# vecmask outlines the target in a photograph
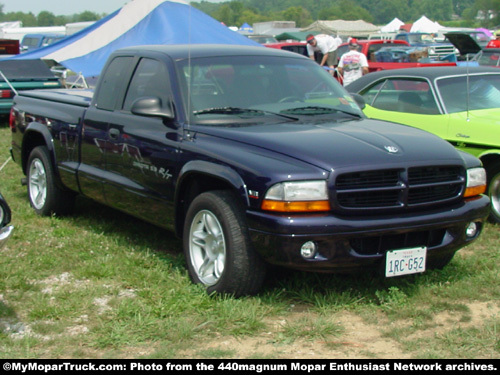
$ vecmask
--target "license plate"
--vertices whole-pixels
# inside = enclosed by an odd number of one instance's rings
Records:
[[[385,277],[390,277],[425,272],[426,258],[427,247],[419,247],[417,248],[412,248],[390,251],[386,255],[386,268]]]

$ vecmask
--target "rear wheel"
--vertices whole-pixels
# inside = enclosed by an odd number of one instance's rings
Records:
[[[66,214],[72,211],[74,204],[74,200],[75,196],[72,192],[59,188],[56,183],[56,178],[47,147],[45,146],[38,146],[32,150],[29,157],[27,171],[27,187],[30,203],[37,214],[44,216],[55,214],[60,215]]]
[[[496,162],[491,165],[487,168],[488,188],[488,194],[490,198],[491,206],[490,215],[489,217],[491,221],[496,223],[500,223],[500,162]]]
[[[188,210],[184,228],[184,251],[189,273],[193,281],[204,285],[209,293],[230,294],[236,296],[248,295],[257,293],[263,282],[265,275],[265,265],[260,257],[253,249],[250,242],[244,216],[244,210],[237,198],[230,191],[213,191],[201,194],[193,200]]]

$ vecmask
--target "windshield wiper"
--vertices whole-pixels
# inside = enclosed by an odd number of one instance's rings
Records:
[[[295,121],[299,120],[295,117],[289,116],[281,113],[277,113],[269,111],[254,109],[234,107],[216,107],[195,111],[193,113],[194,115],[213,114],[241,115],[248,114],[258,114],[260,115],[265,114],[269,114],[289,119]]]
[[[303,115],[315,115],[328,114],[336,112],[339,112],[353,116],[360,117],[362,116],[359,113],[347,111],[336,108],[325,107],[319,106],[308,106],[304,107],[300,107],[288,109],[280,113],[287,113]]]

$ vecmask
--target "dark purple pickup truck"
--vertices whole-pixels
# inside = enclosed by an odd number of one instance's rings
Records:
[[[366,118],[355,100],[327,72],[303,55],[268,48],[212,45],[208,46],[145,46],[119,50],[110,57],[94,91],[56,90],[24,92],[15,97],[10,119],[12,134],[12,156],[25,173],[30,203],[39,215],[68,213],[77,193],[175,232],[183,240],[187,266],[192,279],[212,292],[240,295],[256,293],[263,283],[267,263],[303,270],[327,272],[363,272],[368,268],[380,269],[387,277],[416,273],[448,264],[456,251],[478,237],[489,211],[489,199],[482,194],[487,180],[479,160],[454,148],[436,136],[414,128]]]

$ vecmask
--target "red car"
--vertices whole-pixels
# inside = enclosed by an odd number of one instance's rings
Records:
[[[307,47],[307,43],[303,42],[280,42],[276,43],[269,43],[265,44],[266,47],[285,50],[298,53],[308,57]]]

